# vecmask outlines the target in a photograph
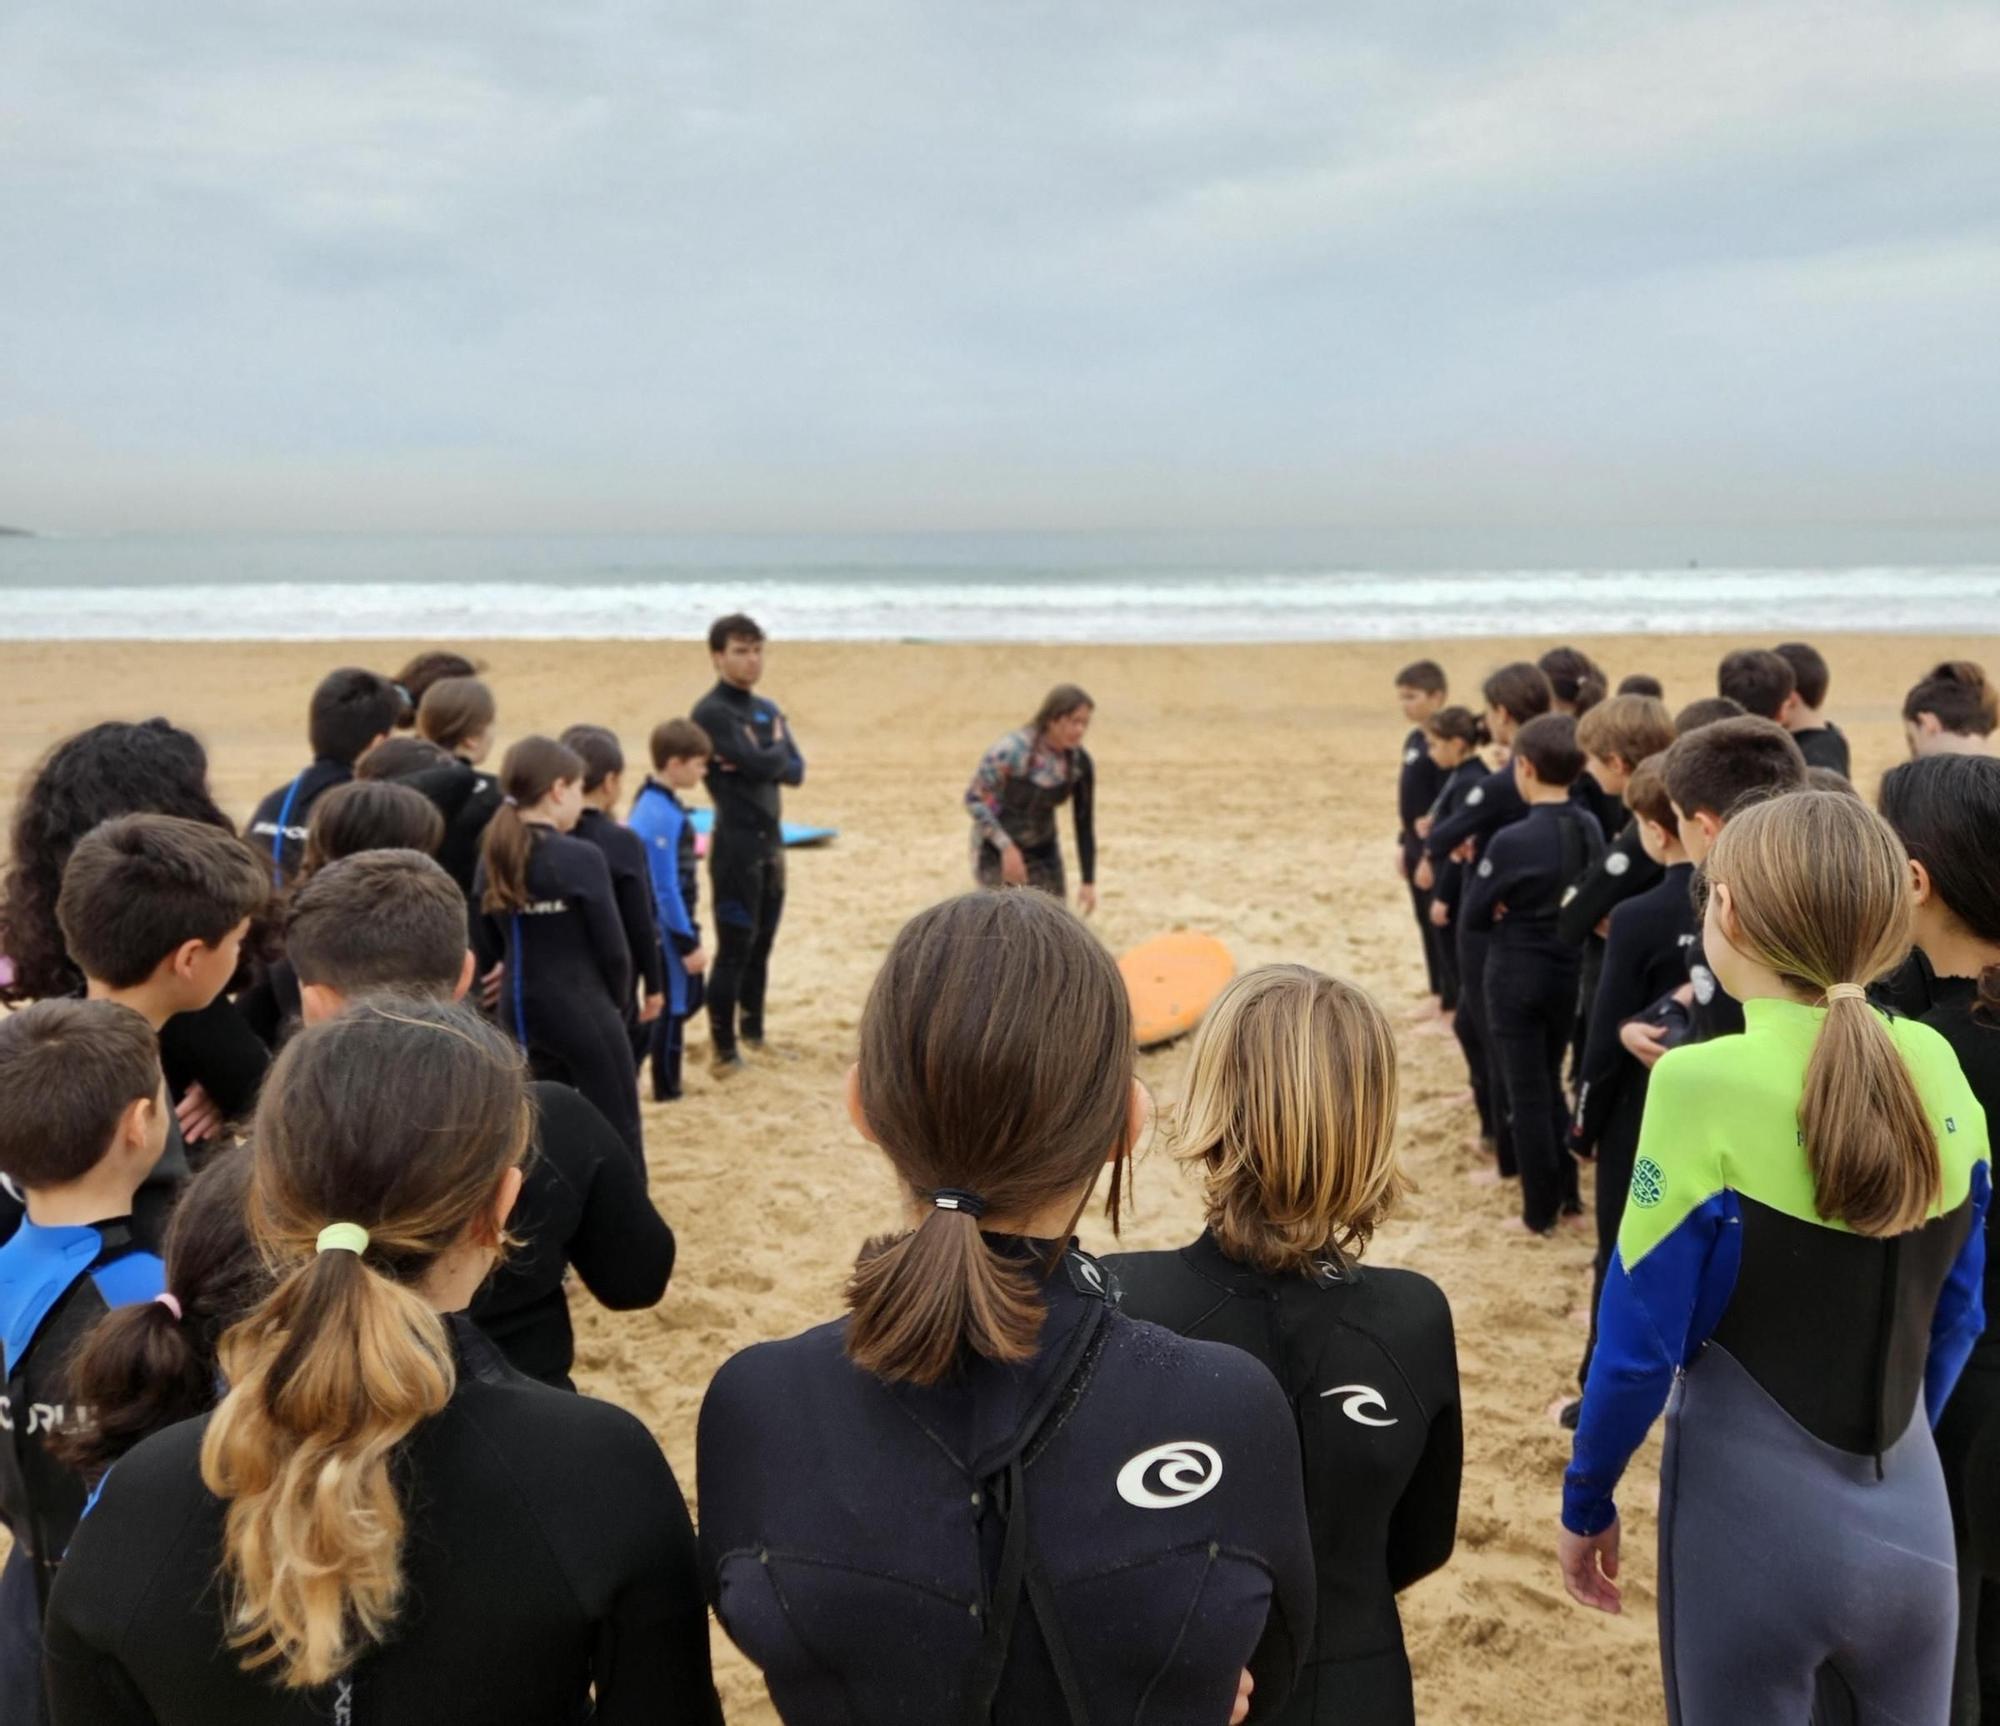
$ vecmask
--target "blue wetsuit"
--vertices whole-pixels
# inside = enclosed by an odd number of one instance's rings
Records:
[[[7,1720],[42,1719],[41,1622],[48,1595],[88,1496],[83,1478],[48,1450],[53,1439],[82,1415],[68,1403],[67,1361],[83,1337],[110,1309],[155,1297],[166,1286],[162,1260],[139,1245],[129,1218],[85,1226],[46,1227],[24,1219],[0,1251],[0,1353],[4,1353],[5,1397],[0,1403],[0,1511],[14,1539],[0,1581],[0,1695],[9,1698]]]
[[[936,1387],[882,1383],[846,1358],[840,1322],[740,1352],[718,1372],[701,1409],[698,1449],[703,1574],[724,1629],[763,1671],[781,1717],[792,1726],[979,1726],[988,1721],[1063,1726],[1144,1720],[1151,1726],[1217,1726],[1228,1717],[1242,1667],[1254,1672],[1258,1719],[1275,1715],[1312,1643],[1313,1575],[1296,1434],[1283,1391],[1260,1363],[1226,1344],[1188,1341],[1117,1311],[1102,1267],[1072,1248],[1043,1285],[1047,1309],[1035,1358],[1015,1368],[972,1357]],[[1005,1250],[1045,1254],[1050,1245],[987,1237]]]
[[[696,836],[686,810],[669,786],[648,779],[636,797],[627,823],[644,844],[656,920],[665,962],[667,1005],[653,1029],[651,1047],[653,1095],[657,1102],[680,1096],[685,1022],[702,1008],[703,977],[687,972],[684,961],[701,946]]]
[[[498,1020],[530,1054],[537,1076],[571,1083],[605,1115],[643,1166],[644,1150],[630,1042],[620,1008],[631,992],[630,954],[604,855],[587,842],[542,826],[530,825],[531,847],[525,873],[529,903],[520,911],[480,912],[474,921],[475,946],[482,974],[504,960],[506,966]],[[475,880],[475,905],[485,897],[484,862]]]
[[[1864,1237],[1818,1216],[1797,1111],[1824,1009],[1766,998],[1746,1003],[1746,1033],[1670,1051],[1653,1070],[1625,1214],[1601,1301],[1597,1339],[1563,1497],[1564,1526],[1590,1535],[1615,1520],[1614,1490],[1631,1455],[1672,1394],[1661,1485],[1660,1644],[1674,1726],[1807,1720],[1818,1685],[1839,1693],[1862,1726],[1945,1720],[1951,1683],[1956,1602],[1950,1513],[1932,1430],[1980,1333],[1990,1172],[1986,1119],[1947,1042],[1925,1025],[1887,1020],[1939,1145],[1943,1195],[1928,1222],[1898,1237]]]

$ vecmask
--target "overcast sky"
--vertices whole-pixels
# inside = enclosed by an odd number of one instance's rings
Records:
[[[1060,0],[584,0],[527,6],[512,0],[68,0],[0,14],[0,520],[58,529],[866,530],[1750,519],[1992,520],[2000,502],[2000,5],[1887,0],[1416,4],[1416,0]]]

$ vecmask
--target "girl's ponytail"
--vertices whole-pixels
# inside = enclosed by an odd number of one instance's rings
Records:
[[[541,735],[519,739],[507,752],[498,777],[504,801],[486,824],[481,841],[486,880],[480,908],[490,914],[522,911],[531,900],[526,873],[534,839],[520,811],[541,802],[558,782],[583,780],[586,771],[583,759],[565,745]]]
[[[1806,1069],[1799,1120],[1819,1213],[1865,1235],[1886,1236],[1916,1228],[1938,1204],[1943,1185],[1941,1154],[1915,1084],[1882,1016],[1867,1002],[1864,986],[1899,965],[1912,946],[1908,854],[1891,825],[1849,794],[1806,789],[1758,803],[1733,816],[1719,834],[1705,869],[1711,886],[1727,886],[1736,929],[1729,939],[1800,993],[1824,999],[1827,1010]]]
[[[1063,905],[1038,893],[973,893],[934,907],[904,925],[875,981],[863,1014],[856,1081],[858,1112],[922,1215],[912,1232],[867,1243],[848,1284],[847,1353],[880,1378],[930,1384],[946,1376],[965,1351],[999,1362],[1019,1362],[1034,1352],[1044,1308],[1039,1292],[1108,1157],[1114,1164],[1107,1211],[1116,1229],[1132,1096],[1134,1049],[1128,996],[1110,955]],[[1075,1210],[1051,1254],[1037,1255],[981,1232],[986,1214],[1018,1223],[1070,1201]]]
[[[528,1142],[530,1123],[519,1056],[494,1028],[461,1006],[377,997],[295,1037],[267,1075],[256,1117],[247,1209],[251,1234],[279,1281],[265,1299],[223,1338],[219,1357],[230,1387],[210,1422],[201,1452],[203,1481],[226,1503],[222,1563],[230,1639],[248,1669],[275,1665],[280,1684],[299,1689],[328,1682],[391,1630],[402,1600],[404,1519],[391,1460],[420,1422],[444,1409],[456,1383],[455,1359],[446,1323],[420,1292],[423,1279],[449,1249],[497,1234],[498,1201]]]

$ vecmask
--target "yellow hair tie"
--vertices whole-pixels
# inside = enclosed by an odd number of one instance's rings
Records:
[[[337,1222],[325,1226],[317,1235],[316,1250],[320,1254],[332,1250],[344,1250],[360,1255],[366,1252],[370,1238],[367,1230],[360,1225],[346,1222]]]
[[[1867,1000],[1867,991],[1863,985],[1851,982],[1841,982],[1829,986],[1824,996],[1828,1002],[1849,998]]]

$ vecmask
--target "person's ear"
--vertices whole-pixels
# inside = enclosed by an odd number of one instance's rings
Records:
[[[161,1099],[154,1097],[134,1097],[121,1112],[113,1141],[126,1151],[144,1151],[150,1148],[154,1126],[162,1107]]]
[[[1711,845],[1721,830],[1723,823],[1722,818],[1709,810],[1697,810],[1693,818]]]
[[[301,1021],[308,1026],[323,1023],[335,1017],[345,1009],[345,997],[336,989],[326,984],[300,982]]]
[[[1789,730],[1793,728],[1793,723],[1804,705],[1795,691],[1782,699],[1775,721]]]
[[[1738,952],[1742,952],[1741,926],[1734,909],[1732,892],[1726,883],[1714,883],[1709,890],[1718,928],[1729,945]]]
[[[1913,858],[1909,860],[1911,901],[1914,906],[1921,907],[1930,902],[1934,893],[1934,884],[1927,868],[1922,862]]]
[[[496,1241],[503,1237],[508,1223],[515,1209],[524,1185],[525,1176],[521,1167],[517,1165],[507,1169],[502,1177],[492,1213],[493,1226]]]
[[[844,1077],[843,1092],[846,1108],[851,1122],[861,1137],[868,1142],[879,1146],[880,1142],[870,1125],[863,1109],[859,1069],[858,1063],[849,1066]]]
[[[469,947],[463,955],[460,973],[451,995],[452,1002],[458,1002],[464,1000],[470,990],[476,974],[476,956]]]
[[[1130,1155],[1143,1135],[1152,1117],[1153,1107],[1151,1096],[1136,1075],[1131,1084],[1124,1134],[1121,1143],[1114,1145],[1107,1155],[1106,1162],[1114,1162],[1120,1154]]]
[[[1615,753],[1606,759],[1616,774],[1629,779],[1634,770],[1632,764],[1621,755]]]
[[[1916,716],[1914,723],[1919,734],[1928,737],[1936,737],[1942,733],[1943,727],[1937,714],[1927,711],[1920,711]]]
[[[169,959],[173,978],[178,982],[191,983],[196,982],[196,968],[214,950],[211,945],[196,938],[185,941],[174,949]]]

